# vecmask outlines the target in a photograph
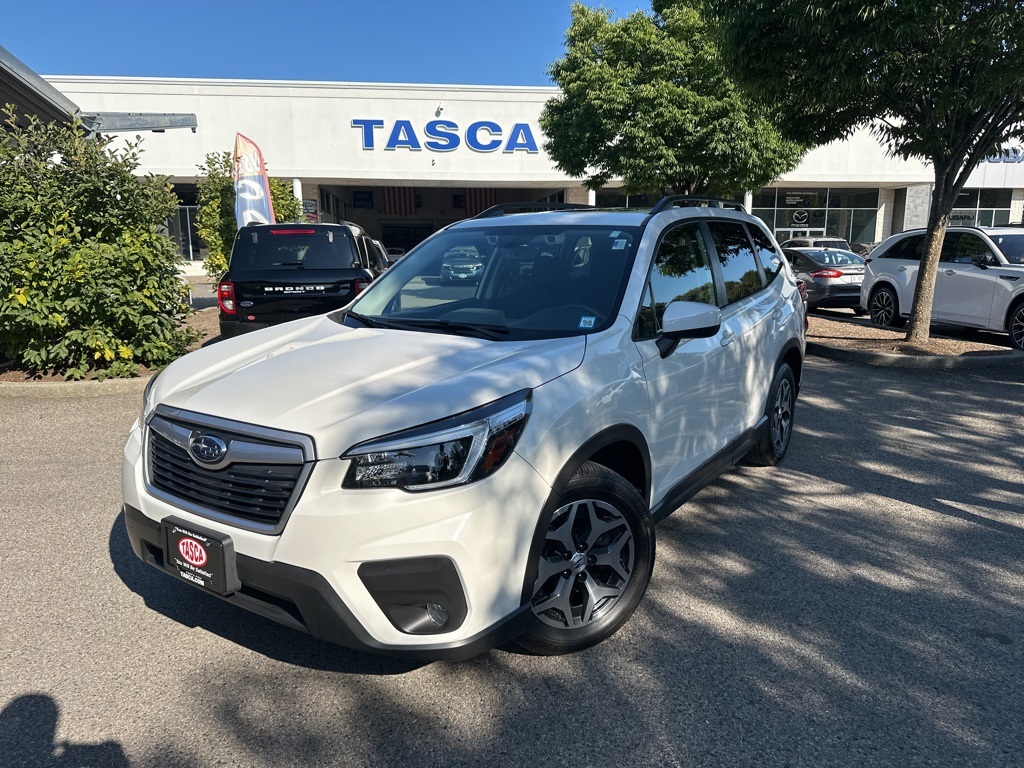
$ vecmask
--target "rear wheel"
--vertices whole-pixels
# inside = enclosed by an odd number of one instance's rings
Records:
[[[766,433],[748,454],[746,458],[747,463],[759,466],[775,466],[785,457],[791,439],[794,421],[796,397],[795,376],[790,366],[783,362],[776,372],[769,393],[765,411],[768,422],[768,428]]]
[[[515,642],[527,651],[541,655],[558,655],[578,651],[597,644],[614,634],[631,616],[646,591],[654,565],[655,533],[645,502],[637,490],[618,474],[601,465],[586,462],[566,486],[539,545],[539,557],[531,601],[532,617],[529,630]]]
[[[1010,337],[1011,345],[1016,349],[1024,351],[1024,302],[1021,302],[1012,310],[1009,321],[1008,326]]]
[[[872,294],[868,309],[872,323],[879,326],[898,328],[905,324],[905,320],[900,317],[898,296],[891,287],[883,285]]]

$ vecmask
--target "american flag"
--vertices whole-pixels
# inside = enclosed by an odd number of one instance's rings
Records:
[[[492,206],[496,205],[496,194],[494,189],[484,188],[466,188],[466,213],[467,217],[472,217]]]
[[[409,217],[415,215],[415,192],[414,188],[408,187],[384,187],[384,215]]]

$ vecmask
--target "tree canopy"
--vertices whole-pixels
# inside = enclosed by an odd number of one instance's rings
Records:
[[[621,177],[626,193],[729,194],[760,188],[796,166],[803,153],[803,146],[783,139],[768,118],[767,109],[744,98],[726,74],[716,46],[698,9],[684,4],[655,4],[654,15],[637,12],[613,22],[609,11],[573,3],[564,56],[551,65],[550,74],[562,91],[544,107],[540,122],[548,139],[545,148],[563,172],[582,179],[593,190]]]
[[[772,107],[787,136],[810,143],[822,143],[847,136],[867,124],[894,156],[927,160],[933,165],[935,182],[930,213],[927,252],[921,266],[908,339],[927,339],[935,279],[942,241],[956,197],[972,172],[986,156],[1009,141],[1024,137],[1024,0],[899,0],[704,0],[708,13],[716,18],[723,54],[734,76],[747,92]]]

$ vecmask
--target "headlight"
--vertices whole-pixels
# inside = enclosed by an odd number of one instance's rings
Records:
[[[437,422],[361,443],[348,450],[341,458],[352,460],[342,486],[345,488],[399,488],[409,491],[432,490],[476,481],[492,474],[508,459],[521,435],[531,411],[531,391],[524,390],[477,409]]]
[[[153,396],[153,392],[154,384],[162,371],[153,376],[147,384],[144,390],[142,401],[142,408],[139,421],[140,427],[144,427],[146,423],[146,419],[155,407],[155,402]]]

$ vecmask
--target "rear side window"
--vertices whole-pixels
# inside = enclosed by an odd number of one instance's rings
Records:
[[[894,244],[883,253],[878,256],[878,258],[889,259],[898,259],[916,261],[920,261],[923,251],[924,239],[924,235],[915,235],[903,239]]]
[[[230,268],[236,270],[348,269],[353,267],[357,257],[350,238],[339,232],[329,232],[321,230],[285,229],[272,230],[256,232],[241,231],[237,237],[231,257]]]
[[[782,267],[782,261],[769,237],[760,227],[753,225],[747,225],[758,258],[765,273],[766,280],[769,284],[780,272]]]
[[[727,303],[733,303],[751,295],[763,287],[754,252],[743,226],[738,223],[713,221],[708,224],[722,270],[725,284]]]

